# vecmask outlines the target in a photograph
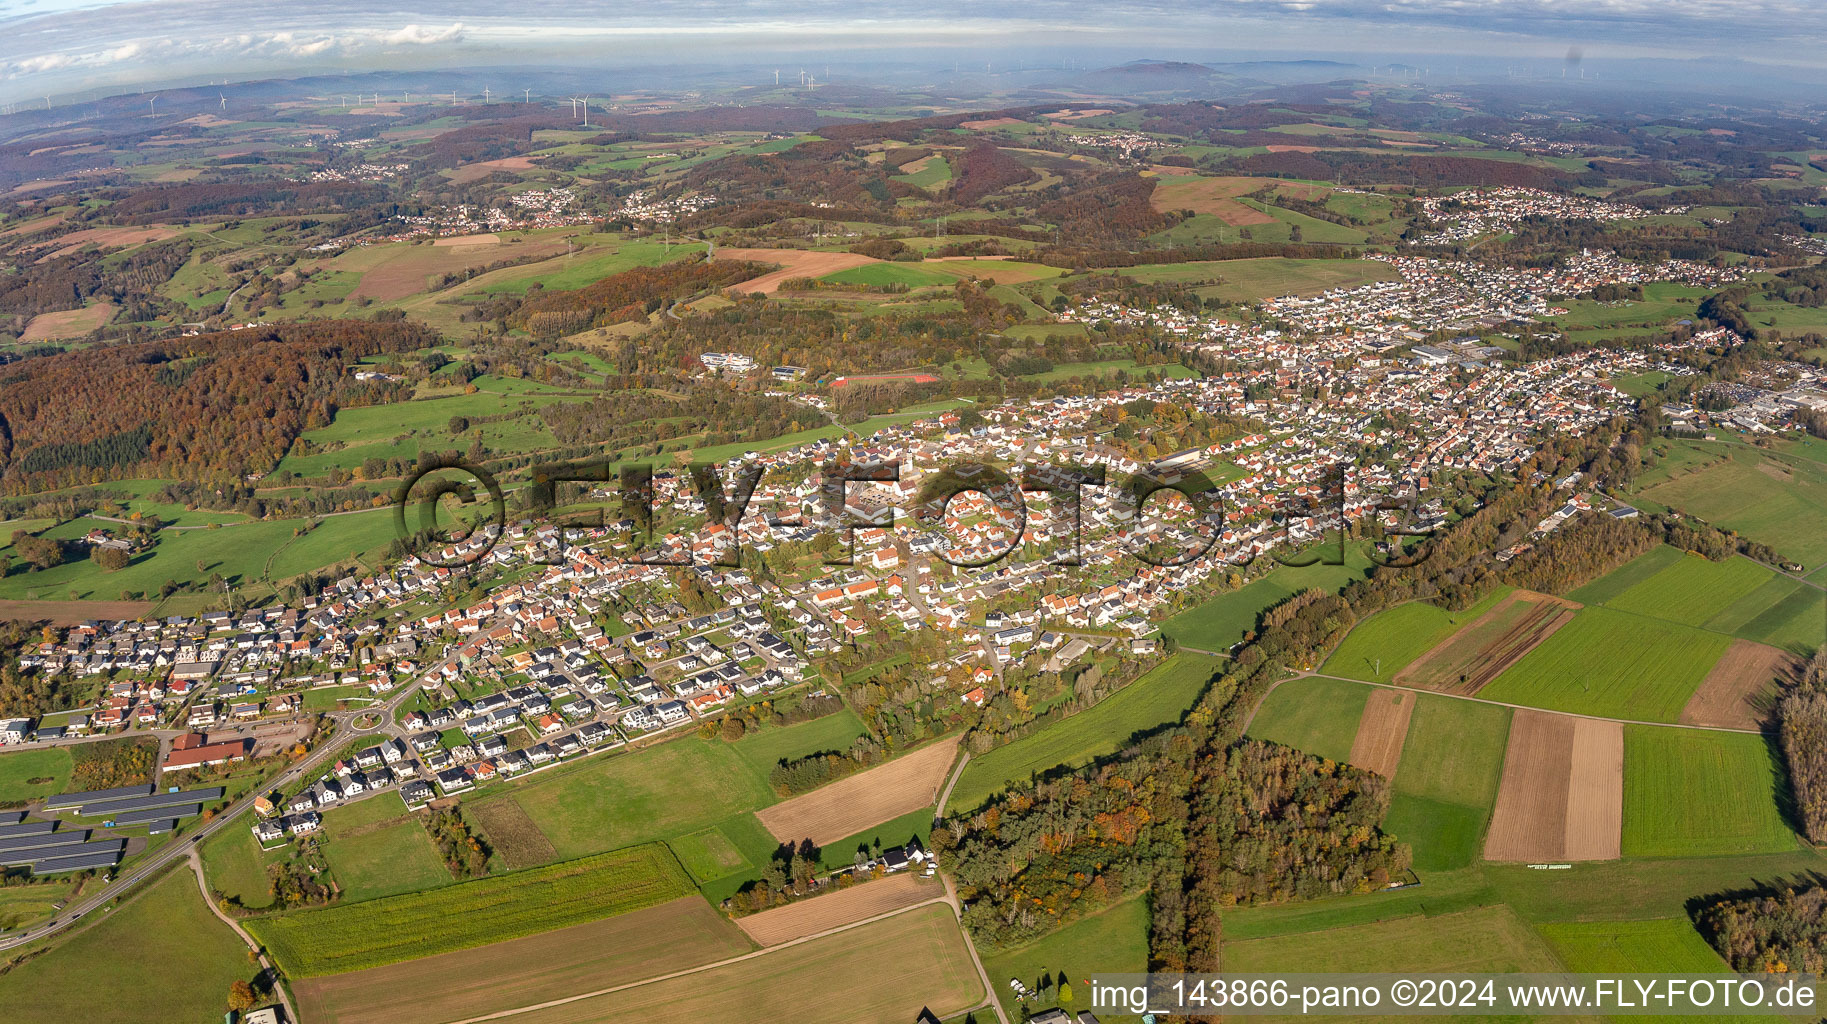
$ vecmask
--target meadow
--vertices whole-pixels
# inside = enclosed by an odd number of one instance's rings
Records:
[[[253,919],[246,924],[293,979],[357,970],[503,941],[661,904],[696,891],[685,872],[664,845],[648,844],[614,852],[413,893]]]
[[[1556,972],[1561,965],[1545,942],[1507,906],[1486,906],[1431,916],[1416,916],[1307,932],[1224,943],[1223,956],[1227,972],[1405,972],[1448,971],[1463,973]]]
[[[1501,777],[1511,715],[1510,708],[1434,695],[1413,695],[1419,700],[1411,717],[1399,767],[1393,781],[1390,807],[1383,829],[1412,846],[1416,870],[1435,871],[1466,867],[1477,858]]]
[[[258,910],[271,907],[272,901],[267,868],[288,856],[290,846],[270,852],[262,851],[249,829],[226,828],[220,831],[200,847],[207,878],[212,888],[249,909]]]
[[[1483,689],[1479,696],[1490,700],[1582,714],[1643,721],[1674,722],[1712,666],[1731,643],[1725,636],[1608,608],[1589,606]]]
[[[328,810],[324,815],[324,857],[343,892],[343,899],[352,902],[449,885],[454,879],[423,825],[391,794],[384,793],[347,806]]]
[[[1004,950],[979,950],[1005,1011],[1018,1020],[1021,1002],[1005,982],[1013,977],[1034,990],[1042,973],[1064,976],[1071,980],[1077,1006],[1088,1006],[1089,993],[1082,991],[1082,980],[1094,973],[1144,973],[1147,967],[1149,916],[1146,900],[1131,898],[1075,921],[1027,945]],[[1099,1012],[1099,1021],[1125,1020],[1124,1016]],[[1030,1009],[1042,1009],[1049,1004],[1035,1003]]]
[[[1780,575],[1745,557],[1716,563],[1661,544],[1606,575],[1570,593],[1570,598],[1589,604],[1599,604],[1745,638],[1807,656],[1827,637],[1827,593]]]
[[[1360,260],[1307,260],[1267,257],[1252,259],[1176,264],[1153,264],[1121,269],[1117,272],[1141,281],[1206,284],[1200,291],[1201,297],[1214,297],[1231,302],[1241,302],[1287,295],[1313,295],[1332,288],[1355,287],[1377,281],[1396,279],[1396,273],[1384,262]]]
[[[1625,766],[1623,852],[1626,857],[1676,857],[1789,852],[1798,842],[1783,817],[1779,802],[1785,800],[1782,764],[1768,741],[1760,735],[1631,726],[1625,732]]]
[[[1635,921],[1551,922],[1538,927],[1570,971],[1585,973],[1673,973],[1718,974],[1729,973],[1729,968],[1689,921],[1683,917]]]
[[[1449,637],[1462,626],[1477,619],[1510,592],[1509,587],[1499,587],[1467,609],[1455,612],[1421,601],[1405,603],[1378,613],[1358,623],[1323,665],[1322,672],[1374,682],[1388,682],[1405,667]]]
[[[1266,574],[1233,591],[1222,593],[1198,605],[1183,610],[1162,624],[1162,631],[1187,647],[1222,652],[1243,641],[1246,634],[1254,631],[1264,610],[1303,590],[1314,588],[1335,592],[1346,584],[1367,575],[1370,564],[1357,544],[1346,543],[1343,565],[1314,564],[1300,567],[1277,565]],[[1303,557],[1323,549],[1313,548],[1291,557]],[[1336,555],[1336,548],[1329,544],[1326,549]]]
[[[181,863],[113,911],[93,910],[82,928],[53,944],[51,955],[33,957],[0,975],[0,1001],[9,1024],[61,1024],[74,1020],[122,1020],[123,1000],[130,1000],[132,1020],[203,1021],[219,1019],[226,1006],[225,997],[232,982],[251,979],[246,947],[230,928],[210,914],[192,872]],[[182,951],[182,969],[174,969],[174,952]]]
[[[72,757],[68,749],[54,747],[17,751],[0,754],[0,807],[63,792],[67,787],[73,767]]]
[[[1714,562],[1697,555],[1687,555],[1675,561],[1605,602],[1611,608],[1655,617],[1691,626],[1702,626],[1775,576],[1770,570],[1748,559],[1732,558],[1722,562]]]
[[[1217,658],[1182,651],[1088,709],[1047,725],[1038,731],[980,755],[974,755],[955,785],[948,808],[953,812],[976,808],[1006,787],[1061,765],[1077,766],[1121,748],[1132,734],[1176,721],[1192,705],[1221,664]]]
[[[1780,441],[1767,451],[1737,442],[1669,441],[1669,452],[1660,465],[1642,474],[1633,486],[1633,495],[1647,505],[1680,510],[1766,544],[1811,570],[1827,562],[1827,465],[1809,456],[1807,445]]]
[[[1252,738],[1278,743],[1337,762],[1347,762],[1371,689],[1363,684],[1319,677],[1283,680],[1262,702],[1248,726],[1247,733]]]

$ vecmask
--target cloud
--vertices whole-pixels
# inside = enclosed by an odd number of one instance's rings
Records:
[[[397,31],[384,35],[381,41],[389,45],[433,45],[462,41],[465,33],[463,23],[459,22],[442,29],[410,24]]]

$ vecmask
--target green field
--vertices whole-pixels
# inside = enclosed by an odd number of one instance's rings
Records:
[[[1393,280],[1398,276],[1385,262],[1364,260],[1313,260],[1268,257],[1252,259],[1172,264],[1151,264],[1119,269],[1118,273],[1144,281],[1205,284],[1199,291],[1203,297],[1216,297],[1233,303],[1287,295],[1309,295],[1340,287],[1353,287],[1381,280]]]
[[[1045,726],[1036,732],[972,758],[953,790],[948,810],[954,812],[976,808],[1006,787],[1058,766],[1079,765],[1121,748],[1134,733],[1176,721],[1192,705],[1221,664],[1217,658],[1181,651],[1168,660],[1090,708]]]
[[[819,752],[848,750],[854,740],[864,735],[866,731],[860,719],[846,706],[835,713],[809,721],[781,727],[768,727],[748,734],[734,745],[738,754],[757,770],[765,774],[783,759],[797,759]]]
[[[1500,781],[1511,716],[1510,708],[1432,695],[1415,695],[1419,700],[1413,712],[1393,786],[1390,808],[1383,829],[1412,846],[1416,870],[1435,871],[1465,867],[1476,860]]]
[[[209,912],[189,867],[178,865],[117,910],[92,910],[84,928],[42,955],[0,974],[0,1001],[9,1024],[64,1024],[74,1020],[211,1021],[222,1018],[230,984],[253,977],[244,943]]]
[[[1569,593],[1567,598],[1585,604],[1606,604],[1665,569],[1680,562],[1686,557],[1685,553],[1671,546],[1659,544],[1607,574]]]
[[[1463,973],[1556,972],[1561,966],[1548,945],[1507,906],[1489,906],[1426,917],[1421,916],[1224,943],[1223,958],[1227,972],[1403,972],[1448,971]]]
[[[647,845],[448,886],[437,889],[250,920],[247,925],[292,978],[345,972],[477,946],[595,920],[661,903],[696,891],[685,871],[663,844]]]
[[[1633,493],[1647,505],[1678,509],[1766,544],[1811,570],[1827,562],[1827,465],[1812,457],[1807,443],[1778,442],[1769,451],[1734,442],[1678,441],[1669,442],[1669,452],[1660,465],[1644,473],[1635,483]]]
[[[1287,679],[1265,698],[1250,722],[1247,732],[1250,737],[1278,743],[1338,762],[1347,762],[1371,689],[1367,685],[1319,677]]]
[[[69,881],[48,881],[0,887],[0,930],[10,930],[49,918],[55,913],[54,905],[70,896],[74,887]]]
[[[1729,973],[1729,968],[1687,918],[1632,921],[1560,922],[1539,925],[1539,930],[1571,971],[1582,973],[1677,973],[1714,974]]]
[[[14,805],[27,800],[55,794],[65,791],[73,769],[72,756],[67,748],[53,747],[0,754],[0,806]]]
[[[1135,897],[1080,919],[1028,945],[1005,950],[981,950],[985,968],[1005,1010],[1018,1020],[1021,1003],[1006,982],[1011,978],[1018,979],[1034,990],[1042,973],[1067,976],[1074,990],[1075,1007],[1087,1007],[1089,993],[1081,992],[1083,980],[1095,973],[1144,973],[1147,969],[1149,917],[1146,900]],[[1118,1015],[1098,1013],[1099,1021],[1129,1019]],[[1034,1003],[1028,1008],[1038,1010],[1054,1004]]]
[[[1426,602],[1411,602],[1388,609],[1358,623],[1323,666],[1322,672],[1375,682],[1388,682],[1406,666],[1449,637],[1460,627],[1476,619],[1510,592],[1509,587],[1501,587],[1463,611],[1451,612]]]
[[[959,280],[956,276],[914,264],[884,262],[855,267],[825,275],[819,279],[830,283],[875,286],[896,284],[914,288],[935,285],[949,285]]]
[[[272,903],[268,866],[286,858],[292,848],[288,846],[270,853],[262,851],[248,828],[225,828],[202,845],[201,853],[210,887],[250,909],[265,909]]]
[[[1714,562],[1697,555],[1686,555],[1605,602],[1608,607],[1664,619],[1692,626],[1702,626],[1736,602],[1775,577],[1770,570],[1748,559],[1732,558],[1722,562]]]
[[[1624,857],[1677,857],[1785,852],[1795,848],[1797,840],[1780,812],[1784,775],[1779,757],[1764,736],[1631,725],[1625,729],[1623,851]]]
[[[328,839],[322,849],[345,899],[351,902],[450,885],[454,880],[426,830],[393,794],[383,793],[345,807],[329,809],[324,815],[324,832]]]
[[[722,740],[703,740],[691,735],[623,754],[588,759],[481,798],[478,802],[514,800],[551,843],[559,860],[567,860],[635,844],[695,833],[777,801],[762,770]]]
[[[1358,544],[1346,543],[1344,565],[1317,564],[1301,567],[1279,565],[1260,578],[1180,612],[1162,624],[1162,631],[1178,640],[1183,646],[1222,652],[1244,640],[1246,634],[1254,631],[1263,611],[1303,590],[1314,588],[1335,592],[1349,582],[1366,577],[1370,564]],[[1288,557],[1305,557],[1320,549],[1314,548]],[[1336,547],[1328,545],[1327,549],[1336,555]]]
[[[1609,608],[1589,606],[1480,692],[1483,699],[1569,712],[1642,721],[1674,722],[1711,667],[1732,643],[1727,637]]]

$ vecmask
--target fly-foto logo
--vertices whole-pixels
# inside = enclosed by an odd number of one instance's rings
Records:
[[[1181,567],[1207,557],[1227,531],[1223,487],[1202,471],[1111,474],[1102,466],[1027,465],[1015,473],[995,465],[961,460],[923,471],[916,490],[903,489],[901,461],[829,461],[817,473],[817,503],[796,505],[793,518],[769,517],[769,528],[832,536],[837,553],[824,560],[831,566],[856,565],[856,530],[891,527],[902,513],[937,544],[925,545],[936,558],[956,567],[981,568],[1006,560],[1030,540],[1030,495],[1044,495],[1052,517],[1048,561],[1063,566],[1083,565],[1086,493],[1098,488],[1111,495],[1107,517],[1122,551],[1150,567]],[[666,543],[658,523],[662,505],[654,465],[595,461],[536,466],[524,490],[522,508],[530,534],[543,540],[533,558],[551,565],[567,560],[567,530],[618,531],[631,551],[621,559],[642,564],[739,566],[741,529],[765,472],[759,464],[740,467],[728,481],[715,463],[694,463],[684,472],[692,493],[702,502],[702,528],[717,527],[715,542],[703,547]],[[475,564],[490,554],[509,533],[507,493],[487,468],[458,459],[432,460],[404,482],[394,495],[395,532],[409,554],[432,566],[454,568]],[[1426,537],[1432,530],[1414,526],[1415,498],[1371,498],[1354,492],[1351,474],[1336,466],[1314,502],[1282,514],[1283,540],[1321,539],[1321,544],[1290,552],[1287,543],[1268,547],[1270,557],[1292,567],[1346,562],[1346,531],[1356,521],[1375,519],[1387,539],[1366,554],[1373,563],[1394,568],[1419,564],[1431,549],[1405,546],[1401,538]],[[948,537],[950,509],[967,494],[976,496],[985,528],[968,545]],[[892,500],[861,501],[859,490],[891,486]],[[580,502],[566,494],[565,486],[607,499]],[[612,501],[621,515],[613,524],[606,512]]]

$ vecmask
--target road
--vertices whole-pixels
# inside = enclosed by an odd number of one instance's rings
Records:
[[[101,886],[67,906],[52,923],[0,939],[0,951],[53,935],[69,927],[83,916],[153,877],[178,860],[186,857],[207,838],[230,826],[239,827],[239,819],[252,809],[254,800],[264,793],[303,779],[314,778],[337,751],[344,736],[361,734],[352,727],[352,720],[358,715],[377,710],[389,722],[395,709],[418,690],[410,685],[382,705],[357,711],[329,713],[330,726],[322,733],[318,747],[302,760],[262,786],[250,791],[211,820],[200,825],[186,838],[181,836],[117,876],[112,883]]]
[[[194,847],[190,847],[188,858],[204,901],[214,915],[235,932],[249,948],[269,978],[275,980],[274,989],[284,1008],[286,1021],[295,1023],[300,1021],[284,984],[278,982],[277,968],[254,938],[241,927],[238,921],[224,913],[217,905],[210,892],[201,860]]]

